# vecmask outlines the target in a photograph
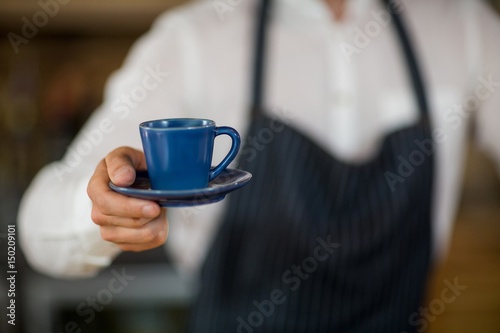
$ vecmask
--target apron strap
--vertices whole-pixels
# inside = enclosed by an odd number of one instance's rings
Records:
[[[384,0],[384,2],[387,6],[395,25],[403,52],[406,59],[408,70],[411,78],[417,104],[422,117],[421,116],[421,121],[428,124],[430,123],[429,115],[429,111],[426,93],[424,86],[420,68],[409,36],[406,28],[402,21],[401,16],[398,12],[401,11],[401,8],[398,9],[397,4],[391,0]]]
[[[261,114],[264,102],[266,64],[267,32],[271,14],[272,0],[261,0],[258,6],[257,18],[255,27],[254,54],[254,62],[251,89],[252,102],[251,107],[251,116],[255,117]],[[381,0],[386,4],[394,23],[407,64],[415,95],[416,100],[421,116],[421,121],[428,124],[429,123],[428,104],[420,69],[406,28],[403,23],[397,6],[393,0]]]
[[[266,54],[267,30],[268,24],[269,26],[270,14],[271,0],[261,0],[258,6],[257,18],[255,27],[254,54],[254,66],[251,89],[252,89],[252,93],[251,116],[254,117],[258,116],[263,105],[265,86],[265,78],[264,76],[266,71],[264,67],[266,63],[265,58]]]

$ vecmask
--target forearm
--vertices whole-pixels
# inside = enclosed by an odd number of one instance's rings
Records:
[[[21,239],[21,247],[28,261],[32,267],[45,274],[60,277],[82,277],[95,275],[99,270],[108,265],[120,251],[116,245],[104,241],[100,236],[99,228],[90,220],[91,203],[86,194],[86,188],[88,180],[85,175],[67,176],[62,180],[57,177],[56,167],[61,165],[55,163],[45,167],[37,176],[25,194],[21,203],[18,221]]]

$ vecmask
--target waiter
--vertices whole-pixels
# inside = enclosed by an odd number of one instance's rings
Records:
[[[101,128],[103,141],[71,168],[61,162],[43,170],[26,196],[20,217],[25,251],[34,266],[53,275],[84,275],[108,264],[119,251],[142,251],[164,244],[168,233],[167,213],[154,203],[125,197],[109,190],[108,181],[125,186],[133,182],[136,169],[145,168],[143,153],[136,149],[141,143],[130,138],[140,120],[178,116],[202,116],[240,129],[247,138],[259,138],[264,131],[275,128],[273,139],[260,144],[252,158],[242,154],[239,167],[253,173],[253,181],[222,204],[199,209],[186,215],[196,227],[175,225],[183,217],[173,209],[168,211],[172,227],[169,242],[173,254],[193,267],[202,261],[200,294],[195,304],[189,328],[191,332],[385,332],[416,331],[418,322],[411,316],[418,310],[433,257],[444,249],[434,246],[445,244],[456,203],[465,130],[470,114],[447,109],[467,98],[470,91],[490,95],[478,104],[478,122],[482,141],[499,157],[499,138],[494,124],[499,124],[498,76],[500,48],[492,32],[500,32],[498,20],[481,4],[420,1],[399,5],[370,1],[287,1],[243,3],[217,22],[221,14],[208,3],[195,4],[160,20],[151,33],[136,46],[123,70],[111,80],[107,101],[74,142],[73,152]],[[149,88],[155,78],[157,85],[143,100],[133,100],[137,84],[147,81]],[[67,251],[56,256],[55,268],[49,269],[46,258],[51,251],[58,252]],[[244,98],[244,87],[250,88],[252,98]],[[92,203],[80,197],[86,188]],[[249,77],[250,85],[243,84],[241,77]]]

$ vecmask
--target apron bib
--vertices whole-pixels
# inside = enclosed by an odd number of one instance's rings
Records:
[[[227,212],[202,269],[200,294],[193,309],[190,332],[385,332],[416,331],[409,321],[410,315],[418,310],[425,288],[431,253],[431,203],[433,172],[432,142],[426,98],[416,60],[400,17],[392,13],[393,20],[407,63],[421,117],[418,123],[387,135],[377,156],[365,163],[353,165],[338,160],[296,129],[267,115],[261,106],[263,86],[266,27],[268,14],[268,1],[263,1],[258,19],[252,119],[248,134],[254,137],[270,129],[276,134],[254,157],[241,161],[240,167],[251,172],[254,178],[246,187],[230,195]],[[412,153],[421,150],[422,142],[430,152],[404,181],[390,187],[386,172],[397,173],[401,156],[407,160]]]

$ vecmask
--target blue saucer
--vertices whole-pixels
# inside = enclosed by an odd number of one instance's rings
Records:
[[[247,184],[253,176],[248,172],[236,169],[230,169],[228,168],[208,184],[206,188],[199,189],[174,191],[170,190],[155,190],[151,189],[150,181],[147,171],[143,170],[137,171],[135,183],[128,187],[121,187],[110,182],[109,185],[112,190],[127,196],[158,202],[162,207],[184,207],[200,205],[218,202],[225,198],[227,194],[240,188]]]

